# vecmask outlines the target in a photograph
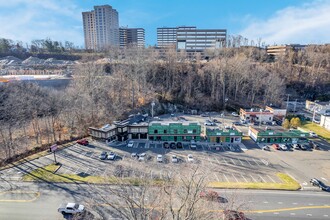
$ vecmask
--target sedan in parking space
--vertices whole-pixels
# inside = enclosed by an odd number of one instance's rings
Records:
[[[138,155],[138,160],[140,161],[144,161],[146,156],[146,153],[142,153]]]
[[[176,148],[183,148],[183,146],[181,142],[177,142],[176,146],[178,147]]]
[[[117,155],[113,152],[110,152],[107,157],[108,160],[115,160],[116,156]]]
[[[275,143],[272,145],[275,150],[280,150],[280,148],[278,144]]]
[[[285,151],[289,150],[288,149],[286,145],[284,144],[279,144],[279,146],[280,150]]]
[[[293,144],[293,148],[296,150],[301,150],[301,148],[300,144]]]
[[[194,160],[193,155],[189,154],[188,154],[187,158],[188,162],[194,162]]]
[[[135,152],[131,153],[131,155],[132,158],[137,158],[138,156],[139,155]]]
[[[299,145],[301,150],[305,151],[309,149],[308,148],[305,144],[301,144]]]
[[[163,156],[159,154],[157,156],[157,162],[163,162]]]
[[[213,126],[216,124],[212,122],[208,120],[207,119],[204,123],[205,126]]]
[[[170,143],[170,148],[172,149],[176,149],[176,144],[173,142]]]
[[[89,144],[88,140],[84,139],[80,139],[82,140],[77,140],[76,143],[82,145],[87,146]]]
[[[236,117],[240,116],[235,112],[230,113],[232,114],[232,116]]]
[[[265,146],[261,148],[266,151],[270,151],[270,147],[269,146]]]
[[[127,147],[132,148],[134,144],[134,141],[129,141],[127,145]]]
[[[107,155],[108,157],[107,152],[102,152],[99,157],[99,159],[103,160],[107,159]]]
[[[168,142],[164,142],[163,145],[164,148],[169,148],[169,143]]]
[[[178,159],[176,155],[172,155],[172,163],[178,163]]]
[[[309,133],[310,137],[315,137],[315,138],[319,136],[315,133],[313,132],[311,132]]]

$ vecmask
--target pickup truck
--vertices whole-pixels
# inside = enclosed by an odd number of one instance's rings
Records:
[[[80,205],[76,203],[68,203],[66,204],[61,204],[59,208],[58,207],[58,212],[62,213],[63,214],[76,214],[84,212],[85,209],[83,205]]]

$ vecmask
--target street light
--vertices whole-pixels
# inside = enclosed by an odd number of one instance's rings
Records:
[[[155,102],[153,100],[151,104],[152,110],[151,115],[152,113],[152,117],[153,119],[154,115],[153,109],[155,105]]]

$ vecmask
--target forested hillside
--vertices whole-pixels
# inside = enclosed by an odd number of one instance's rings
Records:
[[[122,117],[124,113],[148,111],[151,101],[164,103],[168,102],[200,110],[221,110],[225,107],[230,108],[242,106],[259,106],[267,104],[280,104],[285,98],[288,91],[293,97],[325,100],[330,98],[330,46],[310,46],[305,51],[291,52],[275,59],[267,56],[265,50],[252,47],[230,48],[214,51],[207,51],[203,58],[200,53],[192,56],[182,52],[178,53],[172,49],[165,52],[160,52],[151,48],[143,49],[110,50],[106,53],[81,55],[80,63],[76,65],[74,72],[74,79],[70,87],[64,90],[57,91],[43,88],[26,83],[9,83],[0,85],[0,161],[9,158],[43,144],[46,146],[55,142],[87,134],[88,126],[100,126]]]

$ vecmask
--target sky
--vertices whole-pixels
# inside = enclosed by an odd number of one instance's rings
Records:
[[[330,0],[206,0],[115,0],[0,0],[0,37],[28,43],[32,40],[49,38],[63,42],[67,40],[75,43],[76,46],[83,47],[84,41],[81,12],[86,11],[91,11],[94,5],[110,5],[119,12],[119,26],[140,27],[145,29],[146,45],[155,45],[157,42],[156,27],[197,26],[197,28],[226,29],[229,35],[239,35],[255,41],[259,38],[268,45],[297,43],[302,44],[317,44],[330,43]]]

